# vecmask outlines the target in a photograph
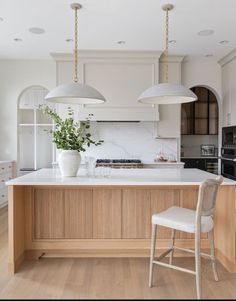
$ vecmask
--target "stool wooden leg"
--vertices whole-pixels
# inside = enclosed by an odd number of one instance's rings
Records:
[[[149,280],[149,287],[152,287],[153,269],[153,262],[155,253],[156,239],[156,227],[157,227],[154,223],[152,226],[151,246],[151,250],[150,261]]]
[[[214,242],[214,230],[212,230],[212,231],[208,233],[209,237],[210,246],[211,254],[212,267],[215,280],[215,281],[219,281],[218,275],[216,267],[215,253]]]
[[[196,283],[197,295],[197,299],[201,299],[201,240],[200,231],[197,231],[195,235],[195,257],[196,275]]]
[[[176,230],[174,229],[172,229],[171,236],[171,246],[172,250],[170,254],[169,263],[171,266],[173,262],[173,260],[174,249],[173,248],[175,244],[175,240]]]

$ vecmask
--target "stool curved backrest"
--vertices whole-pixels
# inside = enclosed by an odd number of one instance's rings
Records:
[[[197,212],[197,218],[203,216],[213,216],[214,212],[215,205],[219,186],[221,185],[223,181],[223,176],[219,176],[214,179],[208,179],[201,183],[199,190],[198,196],[198,200],[196,214]]]

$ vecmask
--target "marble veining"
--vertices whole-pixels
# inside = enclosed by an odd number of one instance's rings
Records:
[[[157,122],[91,122],[91,131],[96,138],[104,140],[104,143],[100,146],[91,146],[87,151],[82,154],[82,157],[87,156],[91,156],[102,159],[106,158],[111,159],[117,158],[124,159],[140,159],[146,161],[153,161],[158,153],[163,153],[167,156],[172,155],[177,159],[177,153],[178,143],[177,139],[155,139],[157,135]]]

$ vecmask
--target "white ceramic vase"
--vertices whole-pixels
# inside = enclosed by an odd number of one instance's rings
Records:
[[[81,160],[81,156],[79,152],[75,150],[61,150],[60,154],[59,155],[59,159],[58,161],[60,170],[63,177],[76,177],[80,164]]]

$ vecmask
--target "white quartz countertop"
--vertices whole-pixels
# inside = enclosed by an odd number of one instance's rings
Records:
[[[169,166],[176,165],[183,165],[186,163],[182,162],[173,162],[165,161],[167,162],[159,161],[158,162],[152,161],[143,161],[141,162],[145,165],[171,165]]]
[[[77,177],[61,177],[60,170],[55,168],[53,169],[42,169],[11,180],[6,183],[8,185],[23,185],[30,186],[38,185],[61,186],[68,185],[75,186],[150,186],[173,185],[198,185],[206,179],[215,178],[216,175],[197,169],[155,169],[111,169],[111,175],[108,177],[103,177],[99,176],[95,177],[89,177],[85,175],[85,169],[80,169]],[[236,185],[236,181],[224,178],[223,185]]]

